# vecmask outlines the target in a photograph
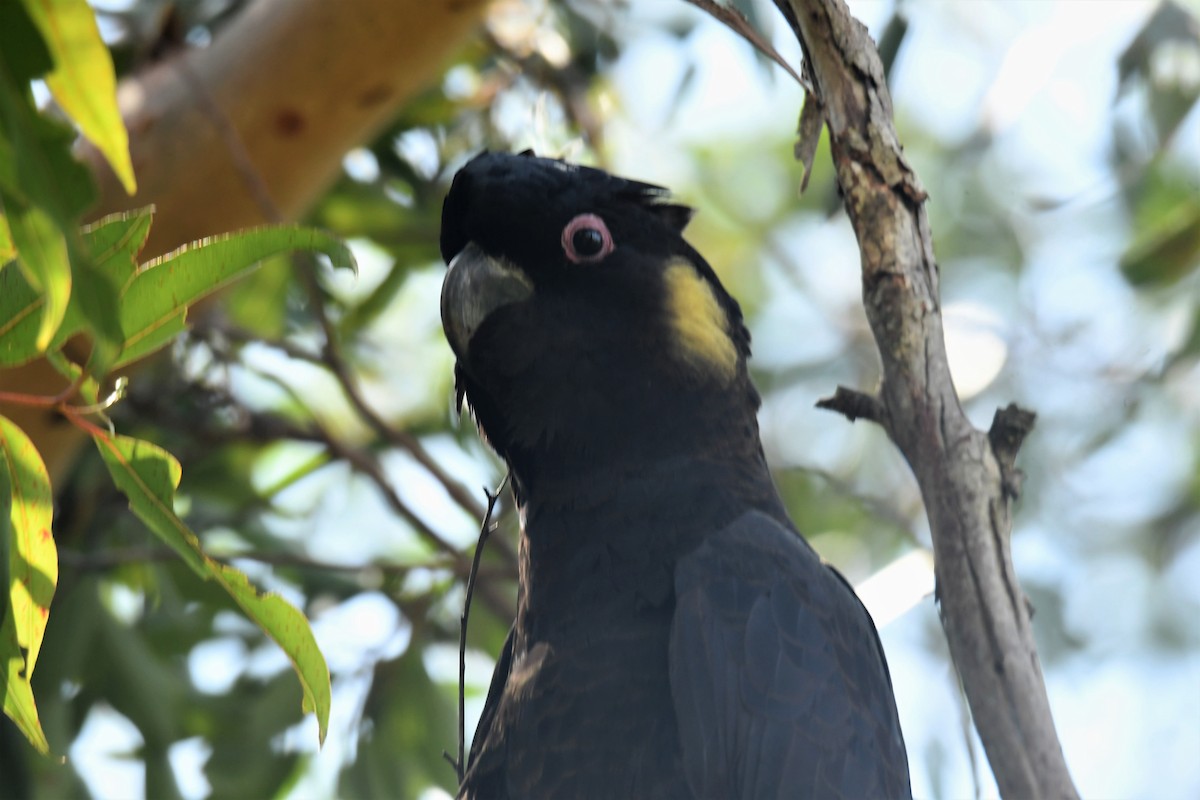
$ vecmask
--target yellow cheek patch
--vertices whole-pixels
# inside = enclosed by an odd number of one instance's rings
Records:
[[[675,336],[675,342],[689,360],[698,361],[713,368],[724,382],[734,378],[737,365],[737,351],[728,329],[728,319],[709,283],[686,261],[678,260],[668,265],[665,272],[666,302],[670,327]]]

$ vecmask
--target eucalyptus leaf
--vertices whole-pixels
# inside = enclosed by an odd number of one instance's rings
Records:
[[[200,577],[218,583],[250,619],[281,647],[291,662],[303,689],[303,709],[316,714],[322,743],[327,732],[331,700],[331,689],[328,669],[306,618],[278,594],[259,594],[242,571],[210,559],[202,550],[197,537],[174,511],[175,490],[181,477],[181,467],[174,457],[154,444],[124,436],[112,435],[97,428],[92,431],[93,438],[116,486],[128,499],[132,510],[161,540],[173,549]]]
[[[263,259],[283,253],[300,250],[321,253],[329,257],[335,268],[357,269],[353,255],[341,240],[326,232],[301,226],[288,225],[258,228],[201,240],[143,265],[131,279],[121,296],[121,325],[127,339],[117,365],[136,360],[164,346],[185,329],[187,309],[194,303],[237,279],[256,267]]]
[[[0,666],[5,672],[4,710],[39,751],[46,752],[48,748],[38,717],[30,682],[41,648],[58,574],[57,553],[51,532],[52,500],[48,474],[35,446],[25,433],[10,420],[0,416],[0,492],[6,496],[8,502],[0,502],[0,511],[6,511],[6,524],[0,526],[0,533],[5,534],[7,555],[5,587],[11,587],[0,627]]]
[[[115,75],[111,56],[100,35],[94,13],[85,0],[24,0],[24,5],[51,55],[55,66],[45,80],[58,104],[105,157],[129,194],[136,193],[136,184],[129,152],[128,135],[117,104]]]

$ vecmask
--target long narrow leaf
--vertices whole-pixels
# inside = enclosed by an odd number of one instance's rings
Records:
[[[90,260],[90,268],[84,277],[93,278],[92,272],[99,275],[108,286],[117,287],[127,284],[136,271],[136,258],[144,244],[152,220],[153,206],[106,217],[82,229],[82,239]],[[31,286],[19,270],[0,271],[0,366],[19,365],[39,356],[44,350],[38,347],[39,312],[45,302],[45,296]],[[85,309],[82,304],[81,287],[77,287],[67,308],[62,323],[50,344],[50,349],[55,349],[68,338],[88,328]]]
[[[111,56],[100,35],[94,13],[85,0],[23,0],[27,11],[38,28],[53,58],[54,68],[46,77],[46,82],[58,103],[106,158],[129,195],[136,193],[136,184],[130,157],[127,132],[119,111],[116,98],[116,80]]]
[[[51,531],[52,519],[52,496],[48,473],[34,444],[22,430],[6,418],[0,416],[0,458],[5,461],[11,488],[11,508],[12,544],[9,565],[12,589],[10,610],[16,621],[16,628],[20,644],[27,649],[27,672],[32,674],[40,649],[58,576],[57,552]]]
[[[0,269],[16,257],[17,252],[12,240],[11,232],[5,216],[0,212]]]
[[[37,345],[37,335],[40,325],[40,311],[45,302],[44,296],[32,288],[20,270],[14,267],[0,271],[0,367],[20,365],[36,358],[41,352]]]
[[[37,28],[25,12],[24,4],[7,1],[0,3],[0,140],[0,151],[15,154],[10,163],[0,167],[0,183],[7,192],[17,194],[23,202],[39,207],[59,223],[65,234],[73,235],[78,218],[95,198],[95,187],[88,169],[73,156],[71,148],[76,136],[74,129],[38,112],[29,88],[29,81],[44,74],[52,65]]]
[[[186,314],[190,305],[240,277],[268,257],[297,250],[323,253],[329,257],[336,268],[356,269],[355,259],[345,244],[331,234],[315,229],[298,226],[275,226],[248,230],[203,240],[180,249],[142,266],[121,295],[121,325],[127,340],[117,365],[128,363],[166,345],[185,328]]]
[[[260,594],[241,571],[210,559],[203,551],[196,536],[174,511],[174,495],[182,471],[177,460],[164,450],[150,443],[128,437],[111,435],[99,430],[93,432],[93,438],[116,485],[129,499],[131,509],[158,537],[175,550],[196,573],[206,580],[215,580],[259,627],[282,648],[290,660],[302,686],[304,710],[316,713],[322,743],[327,731],[331,700],[330,674],[306,618],[279,595]]]
[[[0,512],[7,512],[0,533],[5,536],[7,553],[6,574],[7,603],[0,627],[0,669],[4,669],[4,710],[38,749],[45,753],[48,748],[38,717],[30,682],[43,639],[58,573],[57,554],[51,531],[52,500],[48,473],[34,445],[16,425],[0,416],[0,491],[6,502],[0,504]]]
[[[56,222],[40,208],[29,205],[7,192],[0,191],[22,272],[29,283],[43,298],[41,318],[34,342],[39,352],[46,349],[63,320],[71,294],[72,276],[66,240]]]

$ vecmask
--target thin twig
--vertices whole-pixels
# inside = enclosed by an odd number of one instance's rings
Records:
[[[80,375],[54,396],[31,395],[22,393],[0,391],[0,403],[8,403],[37,408],[55,408],[63,404],[78,391],[84,380],[84,376]]]
[[[372,562],[365,564],[342,564],[319,560],[298,553],[266,551],[247,551],[218,555],[209,554],[216,560],[226,563],[243,560],[279,567],[287,567],[329,573],[344,573],[354,575],[373,573],[390,576],[402,576],[412,571],[421,569],[454,571],[455,565],[450,559],[439,559],[416,563],[394,564]],[[59,550],[60,565],[84,572],[101,571],[132,563],[165,563],[182,560],[177,552],[169,547],[129,547],[84,553],[72,550]],[[484,578],[502,577],[497,569],[479,569]]]
[[[886,421],[886,411],[881,401],[875,396],[851,389],[839,385],[836,389],[835,394],[831,397],[821,399],[815,404],[817,408],[834,411],[841,414],[852,422],[858,419],[864,419],[884,425]]]
[[[434,530],[412,510],[400,495],[375,455],[368,450],[352,446],[337,437],[315,420],[302,425],[278,415],[251,411],[226,394],[219,397],[236,416],[236,427],[214,430],[172,426],[187,431],[206,443],[220,443],[227,440],[248,441],[274,441],[282,439],[312,442],[323,445],[331,457],[343,462],[373,483],[389,509],[408,523],[420,537],[429,542],[449,560],[448,566],[461,578],[470,574],[470,561],[461,550]],[[480,589],[484,602],[491,611],[501,618],[512,617],[512,604],[497,592],[489,581]],[[135,398],[132,403],[143,418],[159,419],[159,409],[152,404],[140,403]],[[515,564],[502,563],[498,571],[499,576],[515,575]]]
[[[741,11],[731,6],[722,5],[714,0],[685,0],[690,4],[697,7],[725,25],[765,56],[777,64],[807,92],[812,93],[812,84],[799,74],[794,69],[759,31],[757,31]]]
[[[452,499],[474,516],[483,516],[485,510],[463,485],[450,476],[423,447],[417,437],[390,425],[367,403],[340,349],[338,333],[325,307],[325,299],[316,277],[315,261],[300,255],[302,278],[313,312],[325,337],[321,360],[334,375],[348,400],[363,420],[385,441],[406,451],[443,486]],[[498,547],[506,564],[515,568],[517,555],[505,541]]]
[[[424,538],[453,559],[455,574],[470,576],[472,569],[462,552],[426,524],[402,499],[385,474],[379,462],[366,452],[346,445],[331,435],[324,442],[335,457],[344,461],[373,482],[381,493],[389,508],[407,521]],[[481,589],[485,601],[492,611],[503,618],[511,615],[511,606],[488,585]]]
[[[444,750],[442,754],[455,770],[459,783],[463,780],[466,768],[465,741],[465,683],[467,634],[470,609],[477,577],[479,573],[481,556],[492,529],[492,516],[499,497],[509,479],[507,474],[494,493],[483,489],[487,501],[487,505],[466,583],[463,612],[460,618],[458,722],[458,743],[457,758],[453,759]]]

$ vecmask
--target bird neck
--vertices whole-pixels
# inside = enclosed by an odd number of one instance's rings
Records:
[[[757,422],[758,395],[743,369],[739,379],[731,386],[663,379],[649,391],[637,377],[606,386],[604,392],[578,393],[566,398],[555,397],[547,410],[536,406],[542,397],[531,398],[513,424],[498,426],[501,438],[495,442],[511,467],[518,503],[527,500],[535,506],[551,506],[559,499],[571,506],[595,484],[604,487],[634,485],[643,480],[687,479],[688,464],[709,464],[714,471],[756,469],[769,481],[762,455]],[[685,474],[672,476],[672,470]]]
[[[541,474],[519,501],[522,523],[518,630],[522,644],[540,640],[542,631],[583,630],[598,617],[626,619],[660,612],[668,614],[673,596],[673,566],[678,560],[741,514],[756,508],[788,524],[786,514],[765,462],[754,424],[747,428],[727,427],[727,438],[718,446],[697,434],[698,447],[655,460],[640,459],[551,476]]]

